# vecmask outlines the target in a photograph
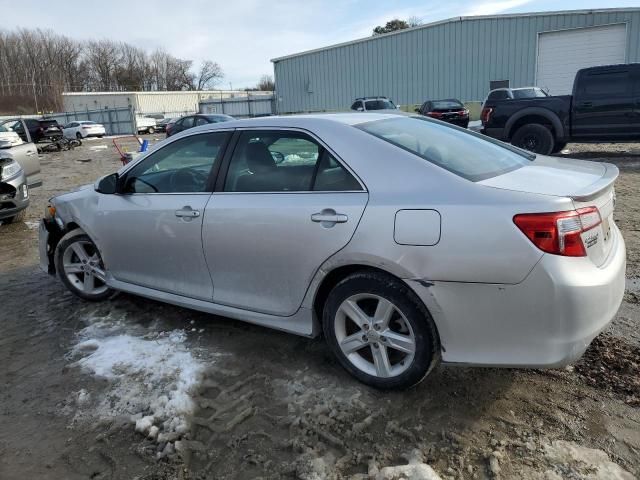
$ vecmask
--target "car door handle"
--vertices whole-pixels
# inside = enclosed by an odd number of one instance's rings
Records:
[[[582,102],[579,107],[588,108],[593,106],[593,103],[591,102]]]
[[[194,210],[190,207],[184,207],[183,209],[175,211],[175,215],[178,217],[195,218],[200,216],[200,212],[198,210]]]
[[[344,214],[339,214],[332,210],[324,210],[321,212],[312,214],[310,219],[314,222],[319,223],[323,222],[332,223],[346,223],[348,220],[348,216]]]
[[[35,150],[28,150],[26,153],[27,156],[31,156],[37,153]]]

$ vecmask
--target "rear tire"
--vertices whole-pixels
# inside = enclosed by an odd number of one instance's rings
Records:
[[[155,129],[152,127],[151,126],[148,130],[148,134],[153,134],[155,133]]]
[[[379,389],[406,389],[422,381],[440,360],[440,348],[437,330],[429,312],[411,289],[406,285],[390,275],[380,272],[362,271],[349,276],[337,284],[329,294],[323,309],[323,329],[327,343],[343,367],[361,382]]]
[[[516,131],[511,140],[512,145],[538,154],[545,155],[551,154],[554,148],[555,142],[552,132],[542,124],[528,124],[521,127]]]
[[[64,285],[73,293],[79,297],[89,301],[100,301],[105,300],[113,296],[115,292],[105,284],[105,268],[99,251],[91,239],[80,229],[75,229],[62,237],[56,248],[54,262],[59,276]]]
[[[557,141],[559,142],[556,142],[554,147],[552,153],[558,153],[560,152],[566,147],[567,143],[568,142],[561,141]]]

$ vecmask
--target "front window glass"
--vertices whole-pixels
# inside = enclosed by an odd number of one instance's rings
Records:
[[[171,143],[151,154],[134,167],[126,174],[125,187],[125,193],[182,193],[203,192],[207,191],[209,175],[215,163],[219,161],[227,136],[227,132],[217,132],[186,137]]]
[[[512,171],[528,164],[535,157],[485,139],[478,135],[422,118],[414,117],[401,117],[364,123],[358,126],[362,130],[405,150],[415,154],[430,162],[455,174],[472,181],[479,181]]]
[[[375,100],[369,100],[365,101],[365,110],[369,110],[396,109],[396,106],[390,100],[382,99],[377,99]]]

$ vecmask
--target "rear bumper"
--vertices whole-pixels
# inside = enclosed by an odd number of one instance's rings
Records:
[[[571,258],[545,254],[524,281],[516,285],[482,284],[439,282],[428,288],[414,281],[408,282],[429,308],[438,327],[443,348],[442,357],[444,362],[491,366],[518,367],[555,367],[565,365],[580,357],[591,342],[613,319],[622,301],[625,285],[626,250],[622,236],[615,226],[615,243],[605,264],[597,268],[588,258]]]
[[[481,128],[481,133],[482,133],[493,138],[504,141],[507,140],[504,136],[504,129],[502,128],[488,128],[483,126],[482,130]]]

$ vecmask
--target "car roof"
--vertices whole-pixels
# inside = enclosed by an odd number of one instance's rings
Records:
[[[389,98],[384,96],[369,96],[365,97],[359,97],[355,99],[355,101],[362,100],[389,100]]]
[[[236,119],[229,121],[199,126],[185,131],[186,132],[194,132],[200,130],[205,131],[215,129],[251,128],[314,128],[329,123],[349,125],[353,126],[373,121],[398,118],[398,115],[387,113],[375,113],[359,112],[357,113],[332,113],[306,114],[275,116],[268,116],[243,119]]]

